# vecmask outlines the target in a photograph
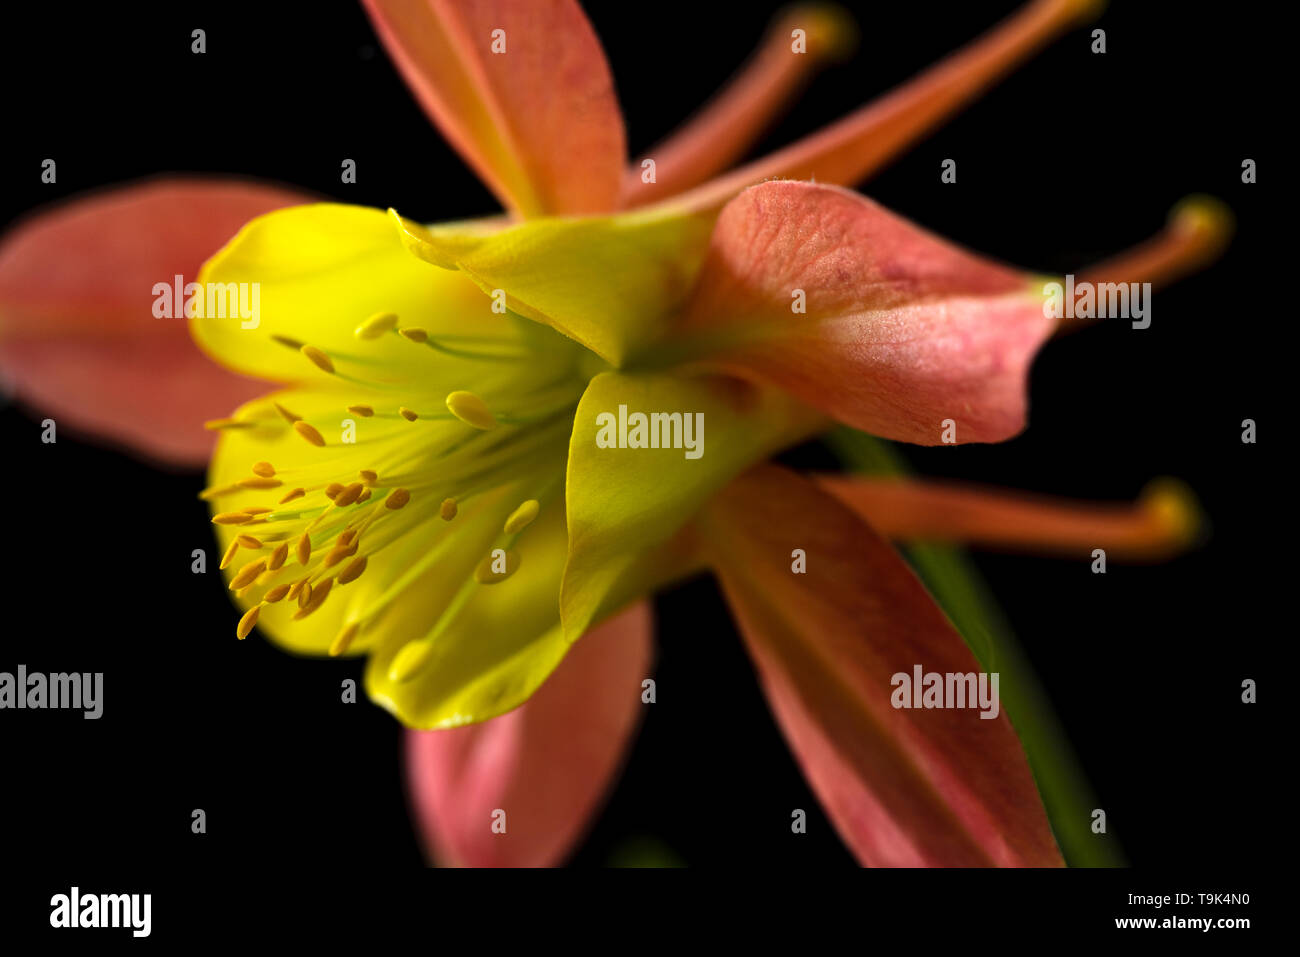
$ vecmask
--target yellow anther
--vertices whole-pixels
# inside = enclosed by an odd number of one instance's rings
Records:
[[[229,486],[207,488],[198,495],[201,500],[210,501],[222,496],[235,492],[241,491],[238,485],[227,485]]]
[[[241,641],[251,632],[257,621],[260,613],[260,604],[252,606],[241,618],[237,626],[237,636]]]
[[[305,495],[305,489],[300,487],[293,489],[282,498],[279,500],[279,504],[285,504],[293,500]]]
[[[327,553],[324,563],[325,567],[331,567],[337,564],[346,558],[350,557],[355,554],[358,548],[358,543],[354,542],[345,546],[336,546]]]
[[[403,336],[416,343],[422,343],[428,340],[428,332],[422,328],[416,327],[401,328],[400,332]]]
[[[395,656],[389,668],[389,679],[396,682],[404,682],[411,679],[428,663],[432,650],[431,642],[425,640],[410,642],[401,648]]]
[[[309,581],[309,575],[294,582],[290,587],[286,597],[290,600],[296,599],[300,593],[302,589]]]
[[[356,621],[344,626],[332,642],[328,651],[329,656],[336,657],[345,654],[358,633],[359,625]]]
[[[410,494],[408,490],[404,488],[396,488],[385,498],[385,506],[389,509],[399,509],[409,502],[410,498]]]
[[[272,403],[283,418],[291,424],[294,424],[300,421],[302,417],[297,415],[289,410],[279,403]]]
[[[338,482],[331,482],[324,488],[324,493],[326,497],[332,500],[336,498],[340,492],[342,492],[344,488],[343,484]]]
[[[341,490],[334,499],[334,504],[339,507],[345,507],[354,503],[358,498],[365,487],[361,482],[355,482],[350,484]]]
[[[275,476],[275,470],[271,463],[263,461],[253,465],[252,470],[255,475],[268,478]]]
[[[334,580],[330,577],[322,582],[310,592],[310,599],[293,615],[294,620],[299,620],[311,614],[321,606],[329,595]]]
[[[326,444],[323,437],[317,429],[304,421],[300,420],[294,423],[294,428],[298,433],[302,437],[315,446],[322,447]]]
[[[540,509],[540,504],[538,500],[532,499],[524,502],[507,518],[503,529],[506,534],[515,534],[527,527],[536,519]]]
[[[203,427],[208,430],[223,430],[228,429],[251,428],[255,427],[257,423],[255,421],[243,420],[238,420],[230,418],[206,420]]]
[[[345,547],[353,543],[358,534],[358,529],[350,527],[343,530],[338,537],[336,541],[336,545]]]
[[[415,421],[418,417],[418,413],[410,409],[403,406],[404,407],[399,407],[399,414],[408,421]]]
[[[243,512],[251,516],[256,516],[270,512],[273,509],[257,506],[253,506],[242,509]]]
[[[242,566],[231,581],[229,588],[236,591],[243,588],[253,582],[266,568],[266,559],[256,559]]]
[[[356,558],[338,575],[337,580],[340,585],[344,585],[353,581],[361,575],[365,570],[367,563],[367,556],[363,555]]]
[[[292,586],[287,583],[283,583],[274,587],[265,593],[263,600],[269,603],[275,603],[285,598]]]
[[[258,539],[253,536],[245,534],[237,535],[236,542],[241,546],[252,549],[257,549],[261,548],[263,543]]]
[[[301,341],[285,336],[276,334],[271,336],[272,340],[288,348],[296,350],[301,350],[304,345]]]
[[[219,513],[212,518],[212,523],[223,525],[240,525],[253,521],[254,517],[242,511],[238,512],[233,512]]]
[[[274,571],[282,567],[288,556],[288,543],[283,541],[274,551],[268,564],[268,569]]]
[[[304,579],[301,583],[297,596],[297,601],[299,608],[305,607],[310,600],[313,589],[310,580]]]
[[[499,548],[494,550],[482,560],[475,570],[474,574],[475,580],[481,584],[494,584],[505,580],[513,574],[518,568],[520,559],[518,553],[514,550],[504,550]]]
[[[446,521],[450,521],[456,517],[458,510],[457,502],[452,498],[447,498],[441,503],[439,511],[440,517]]]
[[[348,405],[348,411],[363,417],[370,417],[374,415],[374,411],[372,406],[365,404]]]
[[[368,340],[377,338],[397,327],[398,317],[395,313],[380,312],[369,317],[354,330],[355,338]]]
[[[256,476],[242,479],[238,483],[240,487],[247,489],[265,490],[279,487],[283,485],[282,480],[274,478]]]
[[[357,504],[363,503],[371,498],[372,494],[372,489],[366,488],[357,499]]]
[[[303,345],[300,350],[302,354],[306,357],[324,372],[332,374],[335,372],[334,364],[327,354],[318,348],[310,345]]]
[[[225,569],[232,561],[239,547],[238,538],[230,544],[223,557],[219,566],[220,569]]]
[[[487,405],[480,397],[473,393],[465,391],[455,391],[446,396],[446,406],[458,419],[475,428],[482,430],[489,430],[497,427],[497,422]]]
[[[367,469],[359,471],[359,474],[362,480],[371,485],[377,482],[378,476],[376,472],[372,470]]]
[[[303,533],[297,541],[295,554],[301,564],[305,566],[309,561],[311,553],[311,543],[309,534]]]

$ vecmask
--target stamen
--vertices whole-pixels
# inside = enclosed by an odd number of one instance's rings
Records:
[[[317,429],[304,421],[299,420],[294,422],[294,429],[305,439],[312,444],[322,448],[325,444],[325,440]]]
[[[258,424],[254,421],[248,420],[238,420],[230,418],[225,418],[205,421],[204,428],[208,430],[218,430],[248,428],[253,428]]]
[[[378,474],[374,470],[364,469],[359,472],[360,477],[369,485],[372,485],[377,482]]]
[[[285,336],[274,334],[271,337],[273,341],[286,347],[296,351],[300,351],[304,345],[301,341]]]
[[[238,550],[239,546],[239,541],[237,539],[231,542],[224,555],[218,568],[223,570],[229,566]]]
[[[231,590],[241,589],[253,582],[266,568],[266,559],[256,559],[243,566],[232,579],[229,586]]]
[[[256,623],[260,614],[260,604],[252,606],[241,618],[237,626],[237,637],[241,640],[245,639],[252,630]]]
[[[344,488],[334,499],[335,506],[344,507],[355,503],[365,487],[361,482],[354,482]]]
[[[414,342],[419,343],[423,343],[427,341],[428,337],[428,332],[422,328],[414,327],[408,327],[400,330],[401,335]]]
[[[305,495],[305,488],[299,487],[292,490],[279,500],[279,504],[287,504],[287,503]]]
[[[400,683],[406,682],[416,675],[428,662],[432,651],[432,643],[427,640],[419,640],[410,642],[401,648],[395,656],[390,666],[389,673],[390,680]]]
[[[374,314],[357,327],[354,333],[356,338],[369,340],[378,338],[396,327],[398,322],[398,316],[393,313],[382,312]]]
[[[475,570],[474,575],[475,580],[481,584],[494,584],[502,582],[514,574],[518,567],[520,559],[518,552],[513,549],[504,550],[503,556],[491,553],[482,560]],[[504,570],[497,571],[495,567],[499,563],[504,563]],[[499,550],[494,549],[494,553]]]
[[[247,507],[241,510],[251,516],[255,516],[265,514],[273,511],[269,508],[263,507]]]
[[[276,401],[273,405],[283,418],[291,424],[295,424],[300,421],[302,417],[297,415],[289,410]]]
[[[507,534],[515,534],[521,531],[533,522],[539,513],[540,505],[538,500],[532,499],[524,502],[508,517],[502,530]]]
[[[498,424],[485,402],[476,394],[466,391],[456,391],[449,394],[445,400],[447,408],[459,419],[472,427],[485,431],[494,429]]]
[[[300,609],[305,607],[309,603],[313,589],[309,579],[303,579],[297,595],[297,602]]]
[[[308,616],[320,608],[328,596],[334,582],[334,578],[327,578],[311,591],[309,600],[293,616],[293,620],[299,620]]]
[[[343,484],[339,482],[331,482],[324,488],[324,493],[328,499],[334,500],[344,488]]]
[[[216,524],[227,525],[239,525],[248,523],[253,521],[254,517],[242,511],[238,512],[233,512],[219,513],[212,518],[212,522]]]
[[[327,553],[324,563],[324,568],[332,567],[340,562],[344,559],[350,557],[355,554],[358,549],[358,544],[354,542],[346,546],[336,546]]]
[[[300,350],[302,354],[323,371],[330,374],[334,374],[335,368],[331,359],[321,350],[315,346],[307,345],[303,345]]]
[[[410,494],[408,490],[404,488],[396,488],[387,497],[385,501],[386,508],[394,510],[400,509],[408,503],[410,499]]]
[[[268,462],[263,461],[255,464],[252,469],[255,475],[267,478],[275,476],[275,468]]]
[[[439,513],[441,518],[445,521],[450,521],[456,517],[458,510],[456,499],[448,498],[441,503]]]
[[[260,549],[263,543],[252,535],[242,534],[237,536],[236,540],[237,544],[250,549]]]
[[[272,588],[263,596],[263,601],[269,603],[275,603],[284,599],[291,589],[291,585],[287,583],[283,583]]]
[[[399,414],[408,421],[412,422],[418,420],[418,414],[412,410],[403,406],[404,407],[399,407]]]
[[[282,567],[288,556],[288,544],[285,542],[279,545],[273,553],[268,565],[268,569],[274,571]]]
[[[265,490],[280,487],[283,483],[281,479],[258,477],[254,477],[241,479],[237,484],[242,488],[260,490]]]
[[[365,570],[368,561],[367,556],[363,555],[353,560],[337,577],[337,580],[340,585],[344,585],[358,578]]]
[[[365,404],[355,404],[347,407],[349,412],[365,417],[371,417],[375,414],[372,406]]]
[[[343,627],[331,644],[328,653],[332,657],[337,657],[346,653],[358,632],[359,628],[359,622],[351,622]]]
[[[310,535],[305,532],[299,538],[296,545],[296,555],[301,565],[306,566],[310,558],[311,552],[311,546]]]

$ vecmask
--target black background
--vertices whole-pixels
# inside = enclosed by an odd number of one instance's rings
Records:
[[[1156,295],[1152,328],[1136,333],[1124,321],[1048,344],[1033,370],[1031,426],[1006,445],[907,451],[916,471],[1084,498],[1129,500],[1154,476],[1178,475],[1195,489],[1214,526],[1207,545],[1164,566],[1111,565],[1105,577],[1083,562],[978,554],[979,565],[1033,661],[1135,866],[1248,868],[1270,853],[1285,674],[1279,654],[1295,633],[1275,620],[1289,584],[1282,548],[1293,501],[1279,450],[1289,423],[1278,392],[1291,349],[1275,221],[1284,214],[1271,127],[1279,121],[1270,4],[1194,5],[1118,2],[1096,23],[1108,31],[1108,53],[1093,56],[1087,28],[1072,31],[861,188],[899,213],[990,256],[1045,271],[1071,271],[1158,231],[1171,205],[1194,191],[1223,197],[1238,215],[1236,242],[1214,268]],[[422,863],[404,802],[397,723],[370,703],[340,704],[339,686],[361,663],[294,659],[261,639],[234,640],[236,613],[217,575],[191,575],[190,550],[213,547],[198,475],[166,475],[121,453],[61,434],[57,446],[40,444],[37,412],[13,404],[0,411],[8,543],[0,558],[6,602],[0,670],[105,671],[105,717],[90,722],[71,712],[6,711],[0,718],[4,858],[75,868],[325,866],[362,874]],[[134,12],[108,7],[70,19],[60,5],[44,4],[3,39],[5,219],[88,189],[168,171],[247,174],[432,221],[487,214],[496,204],[429,124],[387,60],[357,5],[190,3]],[[658,598],[658,696],[612,799],[573,859],[580,866],[624,860],[639,847],[690,865],[851,865],[770,719],[742,647],[714,585],[701,580]],[[634,154],[653,145],[730,75],[762,35],[775,3],[588,3],[614,72]],[[860,48],[851,62],[824,71],[754,154],[815,129],[936,60],[1016,8],[1012,2],[859,4]],[[809,809],[809,834],[790,834],[789,808]],[[1240,704],[1242,678],[1259,680],[1261,704]],[[58,185],[39,183],[40,160],[58,158]],[[939,183],[940,160],[958,159],[958,185]],[[341,158],[357,159],[358,184],[338,183]],[[1259,421],[1259,445],[1242,445],[1240,421]],[[1259,161],[1259,184],[1240,183],[1244,157]],[[191,809],[206,809],[208,834],[190,834]],[[192,28],[207,30],[207,55],[190,54]],[[131,520],[113,520],[109,510],[129,502]]]

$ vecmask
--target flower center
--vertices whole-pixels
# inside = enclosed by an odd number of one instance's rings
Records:
[[[426,638],[410,644],[393,664],[403,678],[416,673],[427,654],[419,653],[479,587],[507,580],[520,564],[519,540],[543,508],[562,508],[564,468],[572,417],[586,380],[578,370],[579,349],[529,322],[520,338],[432,336],[422,328],[400,326],[397,315],[382,312],[356,328],[361,354],[325,349],[282,336],[272,336],[331,377],[330,388],[292,391],[246,406],[234,417],[207,424],[213,429],[248,430],[249,438],[302,443],[287,468],[266,460],[250,461],[246,477],[206,489],[201,496],[215,503],[213,522],[232,534],[220,568],[235,568],[228,586],[251,605],[236,627],[241,640],[253,629],[264,605],[296,601],[295,622],[311,617],[334,592],[383,565],[382,582],[350,605],[329,650],[333,656],[346,652],[415,581],[469,547],[483,553]],[[427,368],[392,370],[365,353],[365,343],[387,335],[403,336],[413,349],[429,350]],[[458,535],[458,528],[472,525],[475,531]]]

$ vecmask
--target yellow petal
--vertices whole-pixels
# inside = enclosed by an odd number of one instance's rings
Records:
[[[204,265],[199,278],[205,289],[240,284],[255,319],[200,317],[190,319],[191,333],[200,346],[223,365],[247,374],[275,381],[319,381],[327,375],[285,344],[295,342],[315,348],[338,364],[339,355],[363,358],[367,369],[390,379],[426,368],[431,352],[393,334],[358,340],[356,330],[378,314],[395,314],[400,325],[422,326],[432,333],[473,331],[475,335],[513,337],[513,323],[491,310],[491,300],[463,275],[430,269],[407,253],[385,214],[379,210],[338,204],[316,204],[287,208],[254,219]]]
[[[390,210],[408,247],[414,255],[434,265],[461,270],[490,295],[502,290],[510,310],[550,326],[586,347],[616,366],[664,332],[672,312],[690,290],[712,230],[713,214],[672,211],[640,212],[604,217],[535,220],[493,232],[476,225],[425,227]]]
[[[779,392],[728,378],[646,374],[604,373],[590,382],[576,413],[570,445],[567,478],[569,552],[560,603],[566,631],[572,639],[648,587],[692,567],[689,541],[676,533],[714,493],[745,468],[821,429],[822,418]],[[634,413],[678,414],[681,419],[680,444],[669,448],[601,447],[621,443],[620,406],[627,416],[626,445],[634,444]]]

